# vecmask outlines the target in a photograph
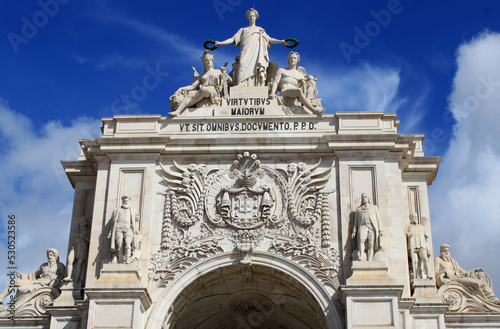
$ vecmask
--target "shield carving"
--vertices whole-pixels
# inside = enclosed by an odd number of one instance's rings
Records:
[[[205,198],[207,205],[207,214],[210,221],[218,226],[229,226],[239,230],[250,230],[259,228],[269,222],[276,224],[281,221],[286,212],[286,203],[278,172],[266,167],[262,167],[256,156],[246,153],[239,156],[230,168],[221,170],[213,176]]]

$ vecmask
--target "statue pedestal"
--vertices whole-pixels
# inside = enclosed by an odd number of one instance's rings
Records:
[[[75,286],[73,282],[63,282],[62,286],[60,287],[61,293],[55,300],[53,306],[56,307],[65,307],[76,306],[78,301],[82,301],[84,298],[82,289],[81,285]]]
[[[415,279],[411,281],[413,291],[412,300],[415,300],[409,311],[409,313],[416,328],[445,329],[444,313],[448,310],[448,305],[443,303],[436,292],[435,280],[431,279]]]
[[[278,104],[277,98],[273,99],[269,99],[268,91],[268,87],[264,86],[260,87],[242,87],[236,86],[230,88],[230,98],[222,100],[221,106],[215,106],[213,109],[213,115],[216,116],[241,117],[249,117],[247,118],[261,117],[267,115],[283,116],[285,113],[282,106]]]
[[[384,261],[353,261],[351,269],[351,275],[346,281],[347,286],[356,285],[389,285],[394,284],[394,279],[388,275],[388,264]]]
[[[412,297],[416,298],[418,302],[429,302],[440,303],[441,301],[440,297],[437,294],[435,283],[433,279],[413,279],[412,282],[413,292]]]
[[[346,308],[346,320],[347,328],[366,328],[370,327],[391,328],[399,328],[399,300],[403,291],[404,285],[397,285],[395,280],[388,273],[388,264],[384,261],[353,261],[351,269],[351,275],[346,281],[346,286],[341,286],[340,297]]]
[[[103,264],[100,277],[97,281],[97,285],[103,285],[107,287],[119,287],[121,286],[142,288],[140,272],[136,264],[130,263],[132,264]]]
[[[130,329],[141,328],[141,322],[142,314],[151,306],[152,302],[150,295],[145,288],[138,289],[138,288],[119,289],[115,288],[104,288],[100,289],[96,288],[86,289],[86,294],[89,298],[88,323],[88,328],[125,328]]]
[[[89,328],[103,328],[108,327],[131,328],[140,328],[142,314],[153,304],[147,289],[142,285],[140,272],[135,263],[131,264],[104,264],[101,270],[101,274],[94,287],[90,288],[86,288],[85,292],[89,299],[89,311],[88,324]],[[116,303],[117,299],[121,302]]]
[[[84,302],[84,297],[82,288],[80,284],[76,285],[72,282],[63,282],[62,286],[60,287],[61,293],[54,301],[53,305],[47,308],[48,313],[51,315],[51,321],[50,328],[62,328],[75,329],[84,327],[82,321],[86,319],[86,315],[83,315],[82,305]]]
[[[346,328],[374,328],[374,327],[387,329],[390,328],[400,328],[400,324],[399,307],[398,303],[402,293],[404,285],[391,285],[393,286],[383,285],[371,286],[365,285],[353,286],[347,285],[341,286],[340,297],[342,302],[345,306],[346,310]]]

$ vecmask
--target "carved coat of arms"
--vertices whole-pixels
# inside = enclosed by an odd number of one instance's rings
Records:
[[[152,258],[150,277],[154,279],[167,279],[192,263],[222,251],[228,251],[228,242],[232,244],[239,254],[241,264],[250,264],[252,252],[258,248],[287,257],[299,262],[306,261],[309,269],[336,286],[336,276],[338,265],[338,252],[330,246],[330,220],[327,194],[331,193],[324,190],[331,173],[331,167],[319,168],[321,161],[309,166],[302,162],[275,169],[262,165],[256,154],[245,153],[237,155],[231,166],[208,170],[206,165],[190,164],[185,167],[174,162],[172,167],[161,166],[168,189],[165,195],[165,200],[161,250]],[[267,237],[267,243],[261,244]]]

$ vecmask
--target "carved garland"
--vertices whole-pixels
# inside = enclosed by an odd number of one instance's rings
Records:
[[[171,197],[170,193],[165,193],[164,195],[165,197],[163,214],[162,231],[161,249],[166,249],[169,247],[171,231],[170,232],[171,214]]]
[[[330,236],[331,232],[330,227],[330,222],[329,209],[327,199],[327,193],[322,192],[318,195],[322,198],[322,219],[321,224],[322,248],[326,248],[330,247],[330,242],[331,238]]]

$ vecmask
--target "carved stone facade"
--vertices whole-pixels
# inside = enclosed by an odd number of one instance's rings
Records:
[[[433,249],[426,187],[435,177],[440,158],[423,156],[421,135],[398,135],[395,115],[379,113],[338,113],[319,117],[297,115],[286,119],[264,116],[255,118],[219,117],[216,124],[211,117],[117,116],[103,119],[103,137],[81,141],[83,153],[79,161],[63,162],[75,190],[75,202],[69,250],[87,246],[85,238],[90,230],[88,254],[74,250],[72,280],[62,281],[62,285],[34,291],[29,305],[19,300],[18,318],[28,327],[77,328],[234,328],[240,326],[271,328],[358,328],[376,326],[391,328],[455,328],[460,321],[454,314],[458,314],[474,328],[480,328],[484,321],[474,316],[479,312],[488,313],[487,322],[495,323],[499,305],[480,296],[482,292],[455,282],[446,283],[436,292],[436,279],[420,270],[414,276],[410,250],[423,247],[409,238],[422,231],[428,252]],[[116,225],[114,220],[126,194],[130,203],[126,218],[134,221],[134,236],[142,237],[136,253],[133,241],[129,257],[125,248],[123,261],[112,262],[116,255],[108,235]],[[363,223],[363,205],[377,208],[381,250],[375,248],[372,260],[357,260],[356,224]],[[266,127],[280,121],[276,130],[260,130],[258,137],[251,131],[219,131],[217,126]],[[85,259],[85,279],[75,281],[77,258]],[[198,131],[200,125],[214,125],[211,131]],[[3,317],[0,323],[3,327],[16,327]],[[428,271],[434,271],[434,263],[428,262]]]
[[[297,66],[300,56],[294,52],[289,55],[289,67],[278,69],[267,59],[267,44],[289,42],[271,38],[255,24],[258,14],[252,9],[247,15],[250,25],[228,40],[214,43],[242,45],[241,54],[231,77],[226,70],[213,68],[213,54],[203,54],[204,74],[195,76],[193,85],[179,89],[170,99],[174,113],[169,117],[158,115],[128,115],[103,118],[101,138],[81,140],[82,153],[77,160],[62,162],[75,193],[68,252],[69,274],[58,267],[58,283],[37,287],[17,299],[14,318],[9,318],[9,308],[0,310],[0,328],[99,328],[167,329],[194,328],[219,329],[242,328],[396,328],[401,329],[500,328],[500,309],[488,276],[483,270],[463,271],[449,259],[432,264],[432,239],[427,187],[434,180],[441,158],[424,156],[422,135],[399,135],[397,115],[374,112],[323,114],[313,76],[307,76],[304,69]],[[257,51],[243,46],[243,41],[265,46],[265,56],[250,63],[243,53]],[[242,41],[241,35],[250,32],[250,40]]]

